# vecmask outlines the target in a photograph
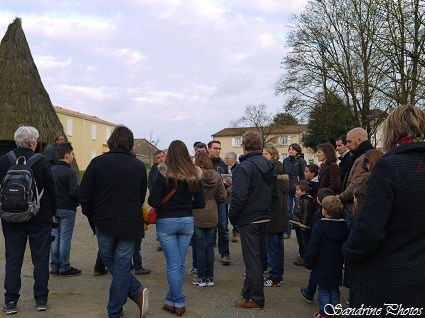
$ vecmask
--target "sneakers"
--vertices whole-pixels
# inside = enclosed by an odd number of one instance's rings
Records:
[[[252,300],[247,300],[236,302],[235,301],[234,306],[239,308],[254,309],[262,309],[265,307],[261,306],[251,299]]]
[[[232,242],[239,242],[239,240],[240,234],[237,232],[233,232],[232,237]]]
[[[146,288],[142,288],[137,299],[136,304],[138,305],[140,313],[140,318],[142,318],[146,316],[148,314],[149,310],[149,302],[148,304],[149,290]]]
[[[61,278],[72,277],[81,275],[81,270],[71,267],[70,268],[70,269],[66,271],[59,274]]]
[[[149,269],[145,268],[142,267],[140,270],[135,270],[134,273],[136,275],[146,275],[151,273],[151,271]]]
[[[223,256],[221,260],[222,265],[226,266],[230,265],[230,260],[229,256]]]
[[[203,287],[207,286],[207,281],[204,277],[204,279],[198,278],[194,278],[192,281],[192,283],[193,285],[197,285],[199,287]]]
[[[3,310],[7,315],[16,314],[17,312],[17,303],[14,301],[9,301],[4,305]]]
[[[214,280],[213,278],[207,278],[206,285],[209,287],[211,287],[215,285]]]
[[[39,311],[46,311],[48,309],[47,302],[48,301],[40,300],[38,301],[36,301],[36,310]]]
[[[274,283],[272,280],[268,279],[266,281],[265,279],[263,285],[266,287],[280,287],[281,285],[280,281],[279,283]]]
[[[52,277],[56,277],[59,276],[59,270],[52,270],[48,273],[50,273]]]
[[[196,269],[192,267],[188,270],[188,275],[191,276],[196,277],[194,278],[198,277],[197,273],[197,269]]]
[[[294,265],[299,266],[304,266],[304,259],[300,258],[298,259],[296,259],[298,260],[294,262]]]
[[[307,289],[305,288],[300,288],[300,293],[307,302],[311,303],[313,300],[313,298],[308,296],[307,291]]]
[[[96,270],[95,268],[94,272],[94,276],[100,276],[108,274],[108,270],[105,268],[102,270]]]

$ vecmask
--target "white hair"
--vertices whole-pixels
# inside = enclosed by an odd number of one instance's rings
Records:
[[[17,146],[17,147],[30,148],[30,147],[29,143],[32,142],[37,143],[38,137],[39,137],[39,133],[37,129],[33,127],[29,126],[21,126],[15,131],[14,135],[14,139]]]

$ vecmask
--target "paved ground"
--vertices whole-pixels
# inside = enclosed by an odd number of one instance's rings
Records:
[[[285,267],[284,282],[281,288],[265,287],[266,305],[264,310],[254,310],[240,309],[233,306],[233,302],[240,299],[239,295],[244,279],[244,267],[241,252],[240,243],[230,243],[231,265],[227,267],[221,265],[218,256],[215,265],[215,286],[201,288],[191,284],[191,277],[187,277],[184,286],[184,291],[187,297],[187,308],[186,317],[280,317],[301,318],[312,317],[317,308],[317,302],[308,303],[299,295],[299,287],[307,285],[308,275],[303,268],[292,265],[297,255],[297,246],[295,238],[285,240]],[[71,257],[72,266],[82,269],[82,276],[70,278],[51,278],[49,285],[50,292],[49,301],[49,311],[36,313],[33,300],[32,291],[33,280],[32,269],[29,251],[27,251],[22,272],[22,289],[16,317],[52,317],[56,318],[95,317],[107,317],[106,307],[110,280],[110,275],[99,277],[93,277],[93,266],[97,251],[96,240],[91,231],[84,216],[78,213],[72,246]],[[150,226],[142,245],[143,265],[152,270],[151,275],[137,276],[142,283],[150,289],[150,312],[149,317],[171,317],[175,316],[161,309],[167,289],[167,283],[165,271],[165,260],[162,252],[157,252],[156,248],[158,244],[155,239],[155,226]],[[138,307],[130,300],[124,307],[125,317],[138,317]],[[3,286],[4,276],[4,244],[2,234],[0,240],[0,276]],[[346,288],[341,288],[341,302],[345,303],[347,296]],[[189,249],[187,261],[188,268],[191,263],[191,250]],[[0,316],[6,316],[3,312]]]

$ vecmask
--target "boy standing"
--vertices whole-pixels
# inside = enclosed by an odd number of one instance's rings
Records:
[[[308,164],[305,169],[304,171],[304,175],[308,182],[309,186],[309,194],[314,198],[315,198],[316,192],[319,185],[318,171],[319,169],[318,165],[314,164]]]
[[[340,297],[339,286],[342,282],[342,269],[343,263],[342,246],[348,235],[348,230],[345,221],[342,217],[343,211],[343,203],[335,196],[329,196],[323,199],[322,206],[322,213],[324,218],[318,221],[313,230],[306,254],[305,259],[305,267],[309,273],[311,272],[318,284],[318,292],[319,312],[315,313],[314,318],[326,318],[334,314],[331,306],[326,306],[327,304],[336,305],[340,303]]]
[[[296,196],[298,199],[295,206],[292,218],[289,222],[294,226],[296,234],[299,247],[299,255],[298,259],[293,263],[297,266],[304,266],[304,258],[310,235],[310,229],[311,231],[313,217],[316,207],[313,201],[313,197],[309,194],[308,195],[309,187],[307,180],[302,180],[295,183],[296,191]]]
[[[76,217],[76,209],[79,204],[78,199],[78,192],[79,190],[76,172],[69,166],[74,159],[73,148],[70,143],[62,143],[57,146],[58,163],[51,168],[56,185],[58,195],[57,200],[57,209],[55,219],[56,226],[52,230],[52,234],[55,238],[51,245],[51,261],[50,263],[52,276],[69,277],[81,275],[81,270],[71,267],[69,259],[70,257],[71,243]]]

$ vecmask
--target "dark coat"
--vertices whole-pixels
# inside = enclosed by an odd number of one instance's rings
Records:
[[[343,185],[345,178],[346,175],[349,170],[350,164],[351,159],[352,155],[350,151],[347,152],[347,153],[338,157],[339,162],[340,174],[340,190],[337,192],[341,192],[341,189]]]
[[[264,157],[261,151],[257,150],[248,153],[240,158],[240,163],[233,171],[233,184],[232,200],[229,212],[229,218],[232,224],[236,224],[240,227],[256,221],[271,219],[271,209],[272,203],[276,198],[277,194],[276,179],[276,172],[275,165]]]
[[[159,173],[158,166],[156,163],[154,163],[151,168],[148,179],[147,184],[147,188],[148,186],[149,191],[151,191],[154,181],[158,173]]]
[[[56,215],[57,203],[57,195],[55,183],[49,164],[45,158],[40,158],[32,167],[33,177],[36,182],[39,193],[44,187],[44,192],[40,201],[40,209],[37,215],[24,224],[35,224],[52,223],[52,216]],[[0,180],[3,180],[10,166],[10,162],[8,157],[5,155],[0,158]],[[17,158],[23,156],[28,160],[34,153],[31,149],[19,147],[13,150]],[[14,222],[13,226],[22,226],[22,225]],[[1,221],[10,224],[9,222]]]
[[[313,198],[308,194],[302,194],[296,202],[293,212],[292,219],[295,223],[290,222],[296,227],[300,227],[302,225],[309,230],[312,226],[313,222],[313,218],[316,208]]]
[[[304,172],[305,168],[307,164],[302,153],[301,155],[293,156],[289,156],[285,158],[283,162],[284,168],[284,173],[288,175],[289,177],[289,191],[294,193],[295,189],[295,183],[301,180],[305,179]]]
[[[173,181],[170,181],[168,187],[165,181],[167,167],[164,163],[158,165],[159,172],[155,180],[151,191],[148,200],[149,205],[153,207],[159,207],[158,210],[157,218],[173,218],[193,216],[192,211],[194,209],[199,209],[204,208],[206,204],[203,186],[201,181],[202,177],[202,170],[197,167],[199,182],[199,190],[195,192],[190,191],[188,185],[187,180],[183,177],[178,177],[179,188],[169,199],[165,204],[160,205],[161,201],[171,192],[174,187],[173,185]]]
[[[315,198],[319,190],[323,188],[328,188],[334,191],[335,196],[339,193],[340,183],[340,169],[337,163],[335,162],[328,162],[328,161],[324,163],[319,175],[319,185],[313,197]]]
[[[88,218],[90,223],[96,226],[103,234],[110,237],[128,239],[139,239],[143,237],[144,233],[144,224],[142,212],[142,205],[145,200],[147,185],[147,177],[145,165],[130,153],[122,150],[112,150],[93,159],[87,168],[82,179],[79,192],[82,211]]]
[[[58,144],[54,143],[48,149],[45,154],[45,157],[50,167],[52,167],[58,163],[57,148]]]
[[[373,168],[366,197],[357,220],[343,249],[346,261],[351,263],[353,271],[350,286],[350,307],[358,307],[362,304],[366,307],[381,307],[383,303],[402,304],[403,308],[416,307],[425,307],[425,277],[424,273],[425,263],[425,148],[425,142],[416,142],[399,146],[382,156]]]
[[[60,209],[72,210],[75,211],[79,204],[78,197],[79,192],[79,188],[77,176],[76,172],[71,168],[69,164],[64,161],[59,160],[56,165],[51,168],[54,179],[56,184],[57,194],[57,208]]]
[[[348,235],[348,228],[344,219],[331,219],[323,218],[317,222],[313,228],[308,245],[304,261],[304,265],[306,269],[311,269],[313,277],[319,286],[339,286],[342,282],[342,267],[343,263],[342,246]]]
[[[213,165],[213,169],[219,173],[220,174],[227,174],[228,172],[228,168],[224,161],[219,157],[217,158],[211,158],[212,163]]]
[[[288,175],[283,174],[283,164],[279,161],[276,160],[275,162],[277,169],[277,199],[273,202],[271,210],[271,220],[268,233],[279,233],[284,232],[288,230],[288,202],[289,180]]]

